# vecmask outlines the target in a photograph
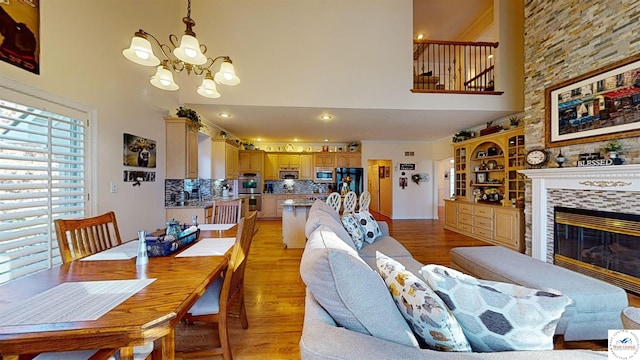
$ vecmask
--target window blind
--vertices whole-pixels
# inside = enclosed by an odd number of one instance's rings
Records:
[[[26,97],[25,104],[14,103],[0,96],[0,284],[59,264],[61,260],[55,236],[54,220],[60,218],[71,218],[84,217],[87,198],[86,158],[87,150],[87,114],[79,118],[74,118],[33,106]],[[47,102],[39,98],[33,101],[39,105]],[[60,108],[59,103],[50,108]],[[78,111],[74,115],[83,114]]]

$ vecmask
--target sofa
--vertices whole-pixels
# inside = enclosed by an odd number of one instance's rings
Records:
[[[359,249],[342,222],[341,216],[320,199],[311,206],[305,226],[307,241],[301,260],[300,275],[306,286],[305,313],[302,334],[299,342],[301,359],[502,359],[607,359],[607,353],[580,349],[561,350],[479,352],[444,352],[422,347],[396,305],[383,279],[376,271],[376,256],[382,253],[400,263],[410,272],[419,274],[424,265],[414,259],[408,250],[389,234],[387,223],[372,220],[377,227],[372,243],[365,241]],[[362,230],[366,237],[372,235],[366,224]]]

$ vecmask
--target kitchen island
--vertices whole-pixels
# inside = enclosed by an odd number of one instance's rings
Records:
[[[281,202],[282,210],[282,236],[283,242],[286,248],[304,248],[306,243],[305,226],[308,216],[309,210],[315,200],[309,199],[288,199]]]
[[[199,223],[205,223],[207,218],[211,218],[214,205],[216,201],[224,200],[225,201],[241,199],[242,201],[242,207],[241,216],[244,217],[248,211],[249,202],[247,200],[251,195],[236,195],[238,196],[220,197],[213,197],[212,199],[204,201],[187,201],[184,205],[176,206],[165,206],[166,212],[166,217],[167,221],[174,219],[178,220],[181,223],[185,223],[192,224],[192,215],[196,215]]]

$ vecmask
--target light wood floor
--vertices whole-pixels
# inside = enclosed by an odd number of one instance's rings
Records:
[[[253,241],[245,275],[246,301],[249,324],[249,329],[243,330],[238,319],[232,318],[229,324],[234,359],[299,359],[299,343],[303,320],[305,287],[299,275],[299,266],[302,249],[284,249],[281,239],[281,221],[259,221],[256,225],[260,227]],[[460,246],[478,246],[487,244],[480,241],[443,229],[441,220],[387,220],[390,226],[390,233],[405,246],[419,262],[449,265],[449,248]],[[556,348],[582,348],[606,350],[607,346],[606,341],[580,342],[563,342],[560,336],[556,340]],[[640,298],[630,295],[630,303],[640,307]],[[223,359],[215,356],[200,359]]]

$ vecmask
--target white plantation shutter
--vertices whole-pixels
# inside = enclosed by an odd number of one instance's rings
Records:
[[[59,104],[46,105],[46,101],[40,98],[30,98],[21,94],[23,104],[11,102],[0,91],[0,284],[25,275],[59,264],[61,260],[55,236],[54,220],[60,218],[73,218],[84,217],[88,192],[86,168],[88,114],[75,110],[65,111],[65,115],[44,110],[65,108]],[[69,117],[70,113],[77,118]]]

